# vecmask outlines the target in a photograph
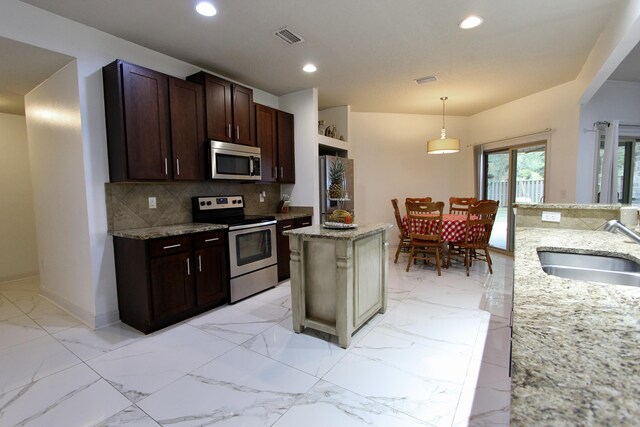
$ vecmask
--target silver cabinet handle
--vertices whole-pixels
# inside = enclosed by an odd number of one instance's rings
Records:
[[[202,268],[201,257],[202,256],[198,255],[198,271],[201,272],[202,272]]]
[[[304,222],[306,223],[302,223],[301,226],[307,226],[312,224],[309,222]]]
[[[190,259],[188,258],[186,259],[187,269],[187,275],[191,276],[190,275]]]
[[[278,177],[278,169],[275,165],[274,168],[274,174],[276,180]]]
[[[180,175],[180,168],[179,159],[176,159],[177,169],[177,175]]]
[[[284,176],[284,171],[282,165],[280,168],[280,177],[283,178]]]
[[[208,242],[217,241],[220,239],[218,238],[211,238],[209,239],[205,239],[204,242]]]
[[[228,138],[231,138],[232,137],[231,132],[231,123],[228,123],[227,134]]]
[[[286,225],[288,226],[283,226],[282,229],[288,229],[292,227],[292,225]]]
[[[236,139],[240,139],[240,130],[239,125],[236,125]]]
[[[166,156],[164,159],[165,173],[165,175],[168,175],[168,159]]]
[[[172,245],[164,246],[163,249],[167,249],[176,248],[181,246],[181,244],[176,244]]]

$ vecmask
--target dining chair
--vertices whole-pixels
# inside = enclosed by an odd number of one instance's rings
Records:
[[[469,276],[469,269],[472,257],[477,260],[487,262],[489,268],[489,272],[493,275],[492,266],[492,262],[488,247],[491,234],[498,209],[499,201],[491,200],[482,200],[468,207],[464,241],[454,242],[449,242],[449,249],[447,257],[447,267],[449,267],[452,255],[457,255],[464,256],[464,260],[467,276]],[[484,252],[482,255],[480,251]]]
[[[469,198],[457,197],[449,197],[449,203],[450,207],[449,210],[449,214],[461,214],[466,215],[470,205],[477,203],[477,198],[473,197]]]
[[[410,228],[409,259],[407,265],[406,272],[410,271],[411,264],[418,260],[422,260],[426,265],[430,259],[435,258],[436,266],[439,276],[441,276],[441,260],[444,261],[443,254],[443,249],[441,237],[442,232],[443,218],[444,202],[440,201],[436,202],[406,202],[406,209]],[[418,224],[424,224],[419,230],[412,227]],[[428,221],[424,218],[428,215]]]
[[[415,198],[407,197],[405,200],[405,204],[408,203],[425,203],[432,202],[432,198],[430,197]]]
[[[399,241],[397,251],[396,251],[394,263],[398,263],[397,262],[400,252],[404,249],[408,250],[409,248],[410,238],[408,234],[406,234],[402,225],[402,220],[398,204],[398,199],[392,199],[391,202],[393,206],[394,210],[394,214],[399,233]]]

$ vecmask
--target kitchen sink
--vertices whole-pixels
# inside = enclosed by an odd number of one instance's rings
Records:
[[[539,251],[538,254],[543,271],[548,274],[564,278],[611,284],[615,284],[633,286],[640,286],[640,264],[630,260],[618,257],[574,253],[570,253],[547,251]]]

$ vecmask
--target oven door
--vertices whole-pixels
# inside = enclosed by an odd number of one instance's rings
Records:
[[[229,246],[230,274],[231,278],[246,274],[269,266],[277,264],[276,228],[275,221],[268,225],[254,224],[238,227],[233,227],[229,232]]]

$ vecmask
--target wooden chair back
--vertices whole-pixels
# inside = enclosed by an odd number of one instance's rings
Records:
[[[432,202],[432,198],[430,197],[415,198],[407,197],[405,200],[405,204],[408,203],[425,203]]]
[[[394,214],[396,222],[399,232],[401,235],[405,235],[404,230],[403,232],[402,220],[400,212],[398,203],[398,199],[392,199],[391,202],[394,209]]]
[[[410,232],[411,240],[430,241],[441,243],[441,238],[443,222],[443,218],[444,202],[440,201],[436,202],[406,202],[406,208],[409,224],[416,223],[427,220],[429,221],[429,225],[428,230],[423,230],[424,232],[418,233]]]
[[[467,214],[470,205],[477,203],[477,199],[473,197],[469,198],[459,197],[449,197],[449,206],[450,204],[449,213],[452,214]]]
[[[482,200],[468,207],[465,235],[465,246],[471,248],[485,248],[489,243],[490,237],[497,213],[499,201],[493,200]]]

